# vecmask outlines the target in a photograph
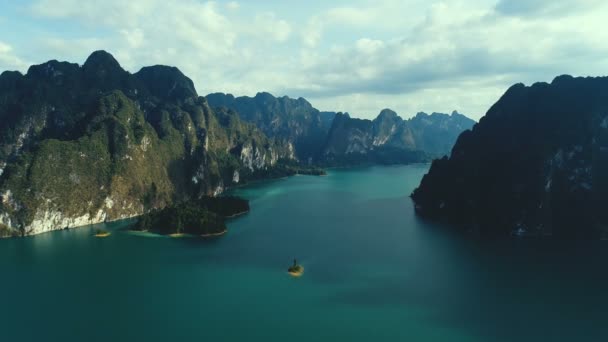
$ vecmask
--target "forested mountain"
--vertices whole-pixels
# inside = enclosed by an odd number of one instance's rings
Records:
[[[435,161],[413,196],[418,214],[458,224],[458,226],[485,235],[519,235],[584,237],[606,236],[608,223],[605,198],[608,193],[608,91],[608,77],[574,78],[570,76],[559,76],[550,83],[537,83],[531,86],[513,85],[471,131],[464,132],[458,139],[451,156]]]
[[[263,176],[282,160],[295,158],[293,145],[269,138],[252,124],[242,121],[233,110],[212,110],[205,98],[198,96],[192,82],[176,68],[163,66],[146,67],[134,74],[127,73],[109,53],[99,51],[92,54],[83,65],[52,61],[31,67],[25,75],[15,72],[5,72],[0,75],[0,189],[1,196],[0,221],[2,234],[28,234],[139,215],[148,210],[191,198],[220,193],[225,186]]]

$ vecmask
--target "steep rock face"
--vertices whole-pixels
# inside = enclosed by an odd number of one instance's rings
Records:
[[[160,208],[181,200],[220,193],[226,186],[262,177],[281,160],[293,158],[293,146],[268,138],[253,125],[243,122],[235,112],[211,109],[204,97],[198,97],[191,81],[176,68],[162,66],[148,67],[133,75],[123,70],[110,54],[99,51],[92,54],[81,68],[76,64],[53,61],[31,67],[25,76],[11,71],[0,75],[0,200],[0,235],[27,235],[139,215],[153,208]]]
[[[434,156],[441,157],[449,154],[459,135],[463,132],[470,129],[474,126],[475,122],[464,115],[455,111],[451,114],[433,113],[429,115],[423,112],[419,113],[408,121],[410,127],[413,135],[413,139],[416,143],[417,148],[425,151]]]
[[[323,152],[323,160],[330,164],[356,163],[361,162],[394,163],[403,163],[427,161],[429,157],[447,154],[459,133],[473,126],[474,121],[456,113],[449,115],[435,113],[430,116],[421,112],[414,118],[405,121],[393,111],[385,108],[374,120],[353,119],[347,114],[340,113],[336,115],[329,133]]]
[[[235,97],[231,94],[216,93],[205,96],[212,107],[224,107],[236,111],[243,120],[254,124],[258,127],[269,137],[286,141],[294,145],[297,158],[305,162],[316,157],[319,153],[325,140],[332,118],[332,113],[326,113],[322,114],[303,98],[293,99],[285,96],[277,98],[268,93],[259,93],[254,97]]]
[[[559,76],[551,84],[537,83],[530,87],[519,84],[512,86],[471,131],[467,131],[460,136],[450,157],[435,161],[419,187],[412,195],[418,214],[450,222],[485,235],[545,235],[577,237],[605,236],[608,223],[604,199],[608,192],[608,84],[608,78],[573,78],[569,76]]]

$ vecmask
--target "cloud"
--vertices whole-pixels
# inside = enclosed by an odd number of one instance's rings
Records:
[[[267,12],[260,14],[256,15],[253,25],[255,29],[248,32],[258,35],[267,36],[272,37],[275,41],[282,42],[286,41],[289,37],[292,31],[290,24],[286,22],[288,21],[277,19],[275,14],[271,12]]]
[[[124,29],[120,30],[120,32],[123,38],[128,44],[131,48],[138,48],[142,46],[144,44],[145,40],[145,35],[143,30],[139,28],[134,28],[136,29]]]
[[[235,1],[231,1],[226,4],[226,7],[231,10],[238,10],[240,8],[240,4],[239,3]]]
[[[291,93],[298,93],[324,103],[327,99],[373,98],[393,96],[418,102],[419,95],[436,99],[436,107],[449,107],[467,111],[465,106],[458,108],[458,104],[476,105],[468,110],[478,117],[499,97],[487,98],[483,105],[478,101],[464,100],[471,94],[495,94],[497,89],[506,89],[511,83],[522,82],[549,81],[558,74],[593,75],[608,69],[607,48],[602,42],[608,40],[608,31],[602,29],[608,7],[604,6],[578,15],[563,18],[559,21],[538,18],[524,19],[497,14],[492,7],[471,9],[466,3],[456,1],[438,3],[429,7],[425,16],[417,25],[400,37],[385,39],[360,38],[351,43],[333,47],[324,55],[305,54],[306,75],[313,75],[308,79],[284,91]],[[454,89],[459,89],[463,101],[456,101]],[[439,90],[451,94],[450,96],[437,96]]]
[[[23,72],[28,68],[28,64],[16,55],[14,51],[12,46],[9,45],[0,41],[0,73],[4,70],[17,70]]]

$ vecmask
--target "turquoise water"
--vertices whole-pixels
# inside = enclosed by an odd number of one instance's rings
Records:
[[[448,233],[443,228],[415,217],[409,195],[429,167],[425,165],[331,171],[328,177],[301,176],[239,188],[233,193],[250,199],[252,212],[230,222],[227,236],[207,241],[139,236],[122,231],[127,222],[106,225],[114,233],[104,240],[91,237],[95,226],[20,239],[0,240],[0,304],[0,340],[5,341],[604,341],[608,340],[608,242],[527,241],[485,242]],[[285,271],[295,257],[306,268],[303,278],[291,278]]]

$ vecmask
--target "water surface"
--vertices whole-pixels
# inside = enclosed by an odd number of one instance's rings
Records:
[[[141,236],[120,231],[128,222],[100,225],[114,232],[105,240],[91,237],[96,226],[57,232],[22,239],[0,240],[1,293],[0,332],[1,341],[417,341],[608,341],[608,325],[604,324],[608,311],[608,242],[526,241],[487,242],[451,234],[446,229],[415,217],[409,196],[429,165],[332,170],[327,177],[298,176],[237,189],[233,193],[251,199],[251,213],[229,222],[229,234],[209,241]],[[295,257],[306,268],[303,278],[291,278],[285,271]]]

